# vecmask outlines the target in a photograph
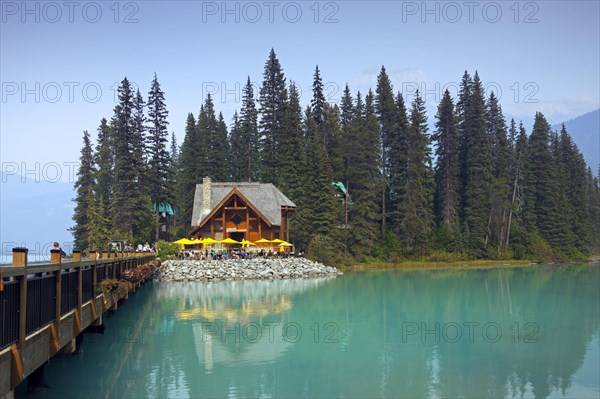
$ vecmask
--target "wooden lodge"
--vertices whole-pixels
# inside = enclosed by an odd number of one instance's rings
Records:
[[[204,178],[202,184],[197,184],[194,199],[190,235],[200,238],[212,238],[218,240],[229,238],[239,241],[246,240],[255,241],[261,238],[289,240],[289,221],[297,206],[272,184],[240,182],[211,182],[211,178]]]

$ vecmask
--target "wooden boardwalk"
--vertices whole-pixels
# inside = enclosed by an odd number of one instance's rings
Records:
[[[28,377],[28,386],[34,389],[43,384],[43,365],[57,353],[71,353],[75,351],[79,335],[88,327],[102,325],[102,314],[110,309],[116,310],[119,301],[128,297],[129,292],[144,282],[122,284],[124,289],[101,293],[100,282],[105,279],[123,279],[125,271],[148,263],[156,259],[155,253],[102,253],[102,259],[82,260],[79,252],[74,251],[73,261],[63,263],[59,251],[51,250],[51,263],[27,265],[27,248],[13,248],[13,266],[0,266],[0,398],[12,397],[14,388]]]

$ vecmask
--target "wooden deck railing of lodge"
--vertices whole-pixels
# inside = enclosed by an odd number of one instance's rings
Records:
[[[50,263],[27,265],[28,250],[24,248],[13,248],[13,259],[12,266],[0,266],[0,398],[10,395],[17,385],[68,344],[74,346],[75,338],[88,326],[101,324],[101,315],[109,309],[116,309],[118,301],[128,296],[129,289],[123,292],[99,293],[100,282],[105,278],[120,279],[123,271],[148,263],[156,258],[155,253],[102,253],[101,259],[82,260],[80,251],[73,251],[73,261],[62,262],[60,250],[51,250]],[[137,286],[129,283],[127,288],[135,290]],[[94,259],[97,255],[93,253],[89,256]]]

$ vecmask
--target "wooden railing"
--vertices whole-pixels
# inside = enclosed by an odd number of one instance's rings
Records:
[[[99,292],[100,283],[104,278],[119,279],[124,271],[147,263],[157,258],[154,253],[102,253],[99,257],[94,253],[89,254],[92,259],[82,260],[80,252],[74,251],[72,260],[64,263],[59,250],[52,250],[50,263],[27,265],[28,250],[24,248],[13,248],[13,266],[0,266],[0,398],[12,390],[19,382],[30,374],[45,361],[78,335],[82,330],[99,318],[108,307],[115,306],[120,297]],[[39,339],[34,339],[36,335],[45,335],[49,340],[43,345],[38,344]],[[5,361],[9,352],[11,357],[11,367],[7,370]],[[41,349],[47,353],[40,354],[32,353]],[[30,344],[38,348],[27,348]]]

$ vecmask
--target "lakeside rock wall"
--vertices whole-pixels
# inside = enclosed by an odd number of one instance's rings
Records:
[[[338,269],[302,258],[272,259],[260,259],[221,260],[171,260],[163,262],[158,275],[160,281],[203,281],[228,280],[274,279],[301,278],[331,276],[337,276],[343,274]]]

